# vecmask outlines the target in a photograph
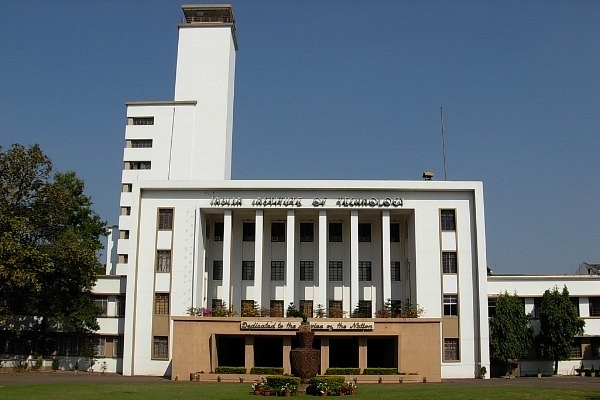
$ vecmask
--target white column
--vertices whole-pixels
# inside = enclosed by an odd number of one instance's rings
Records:
[[[349,313],[358,305],[359,297],[358,267],[359,260],[358,235],[358,210],[352,210],[350,217],[350,226],[351,230],[350,241],[350,303],[344,311]]]
[[[255,223],[255,252],[254,256],[255,264],[255,270],[254,279],[255,293],[254,300],[259,303],[260,307],[267,307],[267,304],[263,304],[262,288],[263,266],[263,256],[264,228],[263,230],[264,222],[264,214],[263,210],[256,210]]]
[[[231,300],[231,272],[232,236],[232,210],[224,210],[224,221],[223,244],[223,271],[222,288],[223,292],[222,299],[226,303],[227,307],[232,307]]]
[[[294,302],[295,276],[295,271],[294,267],[295,261],[295,255],[294,251],[295,243],[295,221],[294,210],[288,210],[287,214],[286,233],[286,274],[285,279],[284,302],[284,311],[290,303]]]
[[[381,222],[382,226],[382,297],[383,305],[387,299],[391,299],[391,266],[390,243],[390,215],[388,210],[384,210],[382,213],[382,218]]]
[[[318,304],[322,304],[324,308],[328,309],[327,298],[327,270],[328,266],[327,261],[327,245],[328,241],[327,232],[327,217],[326,210],[320,210],[318,220],[318,261],[317,265],[318,275],[318,281],[316,293],[315,303],[313,304],[315,311]]]

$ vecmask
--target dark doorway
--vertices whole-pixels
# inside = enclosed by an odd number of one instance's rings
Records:
[[[217,342],[218,366],[226,366],[241,367],[245,366],[245,341],[244,337],[228,336],[217,336],[216,339]]]
[[[367,339],[367,367],[372,368],[397,368],[397,339],[392,337],[390,338],[371,338]]]
[[[336,368],[355,368],[359,367],[358,358],[358,339],[354,338],[330,338],[329,343],[329,367]]]
[[[280,337],[254,337],[254,365],[257,367],[283,367],[283,339]]]

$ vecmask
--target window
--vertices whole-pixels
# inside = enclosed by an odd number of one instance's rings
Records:
[[[134,125],[154,125],[154,117],[134,117],[130,119],[131,123],[129,124]]]
[[[106,354],[106,337],[98,337],[95,342],[95,347],[94,345],[95,352],[97,357],[104,357]]]
[[[285,272],[284,268],[285,264],[284,261],[271,261],[271,280],[274,281],[282,281],[284,280]]]
[[[213,237],[214,241],[223,241],[224,229],[224,222],[215,222],[214,227],[214,232]]]
[[[151,168],[151,161],[128,161],[126,162],[125,163],[125,169],[128,170],[150,170]]]
[[[535,297],[534,300],[533,317],[535,319],[539,319],[540,314],[540,310],[542,301],[542,298],[540,297]]]
[[[168,337],[164,336],[155,336],[153,339],[153,358],[158,359],[168,359]]]
[[[492,297],[488,298],[488,317],[492,317],[495,316],[496,312],[497,298],[495,297]]]
[[[221,299],[212,299],[211,304],[213,310],[219,308],[223,307],[223,300]]]
[[[221,260],[214,260],[213,263],[213,280],[222,280],[223,278],[223,261]]]
[[[459,346],[459,338],[444,338],[444,352],[443,361],[460,361]]]
[[[391,223],[390,226],[390,242],[400,242],[400,224],[398,223]]]
[[[117,296],[116,301],[116,316],[121,317],[125,315],[126,303],[126,297],[124,296]]]
[[[600,297],[590,297],[589,300],[589,313],[590,317],[600,317]]]
[[[161,230],[172,230],[173,228],[173,209],[171,208],[159,208],[158,211],[158,229]]]
[[[129,239],[130,230],[120,230],[119,233],[119,239]]]
[[[122,186],[122,192],[132,192],[132,184],[130,183],[124,183]]]
[[[573,338],[574,342],[572,343],[571,354],[571,358],[579,358],[579,359],[583,358],[582,345],[581,338]]]
[[[94,299],[94,304],[101,309],[101,312],[100,316],[107,316],[108,314],[108,296],[95,296]]]
[[[343,279],[343,274],[342,261],[329,261],[329,281],[342,281]]]
[[[253,222],[243,222],[243,241],[246,241],[251,242],[255,241],[255,223]]]
[[[120,215],[127,216],[131,214],[131,207],[127,206],[123,207],[121,207],[121,211]]]
[[[391,280],[394,281],[400,281],[401,279],[401,263],[398,261],[392,261],[391,264]]]
[[[128,262],[128,254],[119,254],[118,257],[118,263],[121,264],[127,264]]]
[[[311,222],[301,222],[300,225],[300,242],[313,242],[314,240],[314,224]]]
[[[579,298],[577,297],[570,297],[571,302],[575,308],[577,316],[579,317],[580,316],[579,307]]]
[[[172,254],[171,250],[157,250],[156,259],[156,272],[162,272],[169,273],[171,270],[171,258]]]
[[[128,146],[126,147],[135,148],[152,148],[153,143],[152,139],[135,139],[133,140],[128,140],[127,142]]]
[[[283,308],[284,304],[283,300],[270,300],[271,317],[283,317],[284,315],[284,310]]]
[[[313,316],[313,301],[311,300],[300,300],[299,304],[300,306],[300,312],[310,318]]]
[[[441,211],[441,227],[442,231],[452,231],[456,230],[455,219],[455,210],[448,210],[444,209],[442,210]]]
[[[371,242],[371,224],[369,223],[359,223],[358,226],[358,241],[361,242]]]
[[[343,302],[340,300],[330,300],[329,302],[329,306],[328,317],[336,318],[340,318],[343,317]]]
[[[341,223],[335,222],[337,223],[329,223],[329,242],[342,242],[342,223]]]
[[[272,222],[271,225],[271,241],[274,242],[285,242],[285,223],[283,222]]]
[[[242,261],[242,280],[254,280],[254,277],[255,265],[254,261]]]
[[[371,261],[359,261],[359,268],[358,272],[359,276],[359,281],[370,281],[372,280],[371,273]]]
[[[313,281],[314,279],[314,262],[312,261],[300,261],[300,281]]]
[[[458,296],[456,295],[445,295],[443,296],[444,308],[444,316],[457,316],[458,314]]]
[[[113,358],[122,357],[123,353],[122,344],[122,342],[119,337],[114,337],[113,340],[113,347],[112,354]]]
[[[240,313],[242,317],[248,317],[257,316],[258,311],[254,300],[241,300],[241,313]]]
[[[359,317],[366,318],[371,318],[372,316],[372,302],[369,300],[359,300],[358,309]]]
[[[456,252],[442,252],[442,261],[443,273],[448,274],[453,274],[457,273],[457,259]]]
[[[163,315],[169,314],[169,294],[167,293],[156,293],[155,296],[154,314]]]

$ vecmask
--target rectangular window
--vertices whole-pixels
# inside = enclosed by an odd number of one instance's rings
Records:
[[[491,297],[489,298],[488,299],[488,317],[492,317],[495,316],[496,312],[497,297]]]
[[[300,225],[300,242],[313,242],[314,240],[314,224],[311,222],[301,222]]]
[[[459,338],[444,338],[444,354],[443,361],[460,361],[459,346]]]
[[[248,317],[257,316],[257,313],[256,304],[254,300],[241,300],[241,313],[240,313],[242,317]]]
[[[118,263],[121,264],[127,264],[128,262],[128,254],[119,254],[118,257]]]
[[[97,357],[105,357],[106,353],[106,337],[99,337],[97,338],[96,339],[94,349]]]
[[[219,308],[223,307],[223,300],[221,299],[212,299],[211,304],[213,310]]]
[[[390,226],[390,242],[400,242],[400,224],[398,223],[391,223]]]
[[[392,261],[391,264],[391,281],[401,281],[401,263],[398,261]]]
[[[371,224],[369,223],[359,223],[358,226],[358,241],[361,242],[371,242]]]
[[[132,184],[130,183],[126,183],[122,184],[122,192],[132,192]]]
[[[283,281],[285,276],[285,262],[283,261],[271,261],[271,280],[274,281]]]
[[[169,314],[169,299],[170,295],[167,293],[155,293],[155,297],[154,314],[162,315],[166,315]]]
[[[150,170],[151,168],[151,161],[126,161],[125,164],[124,169],[129,170]]]
[[[254,277],[255,265],[254,261],[242,261],[242,280],[254,280]]]
[[[329,223],[329,232],[328,234],[329,238],[329,242],[342,242],[342,223],[336,222],[334,223]]]
[[[127,216],[131,214],[131,207],[129,206],[123,206],[125,207],[121,207],[121,211],[120,215]]]
[[[270,300],[271,317],[283,317],[284,315],[284,304],[283,300]]]
[[[359,271],[358,269],[359,277],[359,281],[370,281],[372,280],[371,271],[371,261],[359,261]]]
[[[456,295],[445,295],[443,296],[444,308],[444,316],[457,316],[458,314],[458,296]]]
[[[154,117],[134,117],[130,119],[131,123],[131,125],[154,125]]]
[[[116,301],[116,307],[117,317],[121,317],[125,316],[126,302],[126,296],[122,295],[121,296],[117,296]]]
[[[213,237],[214,241],[223,241],[224,231],[224,222],[215,222],[214,227],[214,232]]]
[[[169,354],[168,349],[168,336],[154,336],[153,341],[153,358],[158,359],[168,359]]]
[[[129,239],[130,230],[120,230],[119,233],[119,239]]]
[[[174,210],[171,208],[159,208],[158,211],[158,229],[161,230],[172,230],[173,228],[173,214]]]
[[[95,296],[94,299],[94,304],[101,309],[101,312],[100,316],[107,316],[108,314],[108,296]]]
[[[160,272],[169,273],[171,270],[171,264],[172,250],[157,250],[156,257],[156,272]]]
[[[274,242],[285,242],[286,234],[285,230],[286,228],[285,222],[272,222],[271,225],[271,241]]]
[[[223,261],[221,260],[213,260],[213,280],[222,280],[223,278]]]
[[[452,231],[456,230],[455,217],[455,210],[452,210],[444,209],[442,210],[441,211],[441,230],[444,231]]]
[[[312,261],[300,261],[300,281],[313,281],[314,279],[314,262]]]
[[[343,312],[343,302],[340,300],[330,300],[329,303],[328,317],[335,318],[342,318],[344,313]]]
[[[534,305],[532,314],[534,319],[539,319],[541,303],[542,302],[542,298],[541,297],[538,297],[534,298]]]
[[[577,297],[570,297],[570,299],[574,307],[575,307],[576,313],[578,317],[580,316],[579,303],[579,298]]]
[[[343,279],[343,272],[342,261],[329,261],[329,266],[328,271],[329,281],[342,281]]]
[[[118,337],[114,337],[113,340],[113,347],[112,354],[113,358],[122,357],[123,355],[122,342],[120,338]]]
[[[600,297],[590,297],[589,300],[589,313],[590,317],[600,317]]]
[[[256,227],[254,222],[243,222],[243,241],[254,242],[255,240],[255,231]]]
[[[457,259],[456,252],[442,252],[442,261],[443,273],[448,274],[456,274],[457,272]]]
[[[583,358],[582,345],[581,338],[574,338],[573,340],[571,354],[571,358],[575,359],[579,359]]]
[[[151,139],[135,139],[133,140],[128,140],[127,142],[128,146],[126,147],[135,148],[152,148],[153,140]]]
[[[300,306],[300,311],[301,313],[306,315],[308,318],[312,318],[313,314],[313,301],[311,300],[300,300],[299,304]]]
[[[369,300],[359,300],[358,308],[359,316],[363,318],[372,318],[372,302]]]

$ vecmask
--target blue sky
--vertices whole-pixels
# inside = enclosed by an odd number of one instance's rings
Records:
[[[423,170],[433,170],[436,180],[444,179],[439,106],[444,108],[448,180],[481,180],[484,184],[488,265],[497,273],[573,273],[581,261],[600,263],[600,186],[598,159],[600,152],[600,1],[391,1],[233,1],[239,45],[236,69],[233,179],[420,179]],[[0,109],[0,145],[39,143],[60,171],[73,170],[82,178],[99,214],[110,223],[117,223],[126,101],[173,99],[178,23],[181,17],[181,0],[75,1],[7,0],[0,7]]]

